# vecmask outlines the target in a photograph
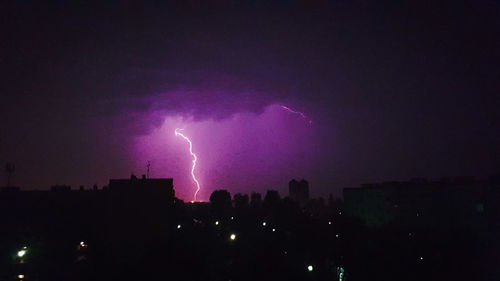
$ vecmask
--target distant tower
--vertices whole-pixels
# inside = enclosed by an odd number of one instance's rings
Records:
[[[289,194],[290,198],[298,202],[302,205],[306,203],[309,199],[309,183],[305,180],[303,179],[299,182],[294,179],[289,182]]]
[[[148,161],[146,165],[147,169],[146,178],[148,178],[149,180],[150,176],[150,167],[151,165],[149,161]]]
[[[5,169],[7,176],[7,185],[9,188],[11,181],[12,177],[15,171],[15,164],[13,163],[7,163],[6,162]]]

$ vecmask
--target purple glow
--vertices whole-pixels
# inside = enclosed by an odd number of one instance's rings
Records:
[[[321,132],[310,126],[301,119],[289,114],[285,114],[279,104],[273,104],[264,108],[262,112],[241,112],[224,119],[208,119],[200,120],[178,114],[164,115],[163,123],[147,134],[136,137],[133,144],[134,160],[138,167],[131,167],[132,172],[144,168],[138,164],[150,160],[153,168],[152,177],[173,177],[177,197],[189,201],[193,200],[193,174],[188,177],[185,171],[190,167],[192,172],[194,155],[186,153],[186,144],[175,139],[181,134],[192,141],[196,139],[195,146],[196,162],[195,177],[203,186],[196,195],[196,200],[206,201],[214,189],[226,189],[232,193],[264,192],[268,189],[277,189],[283,195],[287,194],[288,181],[293,178],[305,178],[314,184],[313,171],[317,170],[319,157],[318,140],[322,140],[316,135]],[[172,134],[177,128],[187,128],[183,131],[176,130],[179,135]]]
[[[459,11],[441,14],[442,4],[432,7],[398,5],[387,15],[393,19],[374,21],[379,9],[367,9],[368,13],[356,13],[356,4],[291,5],[265,3],[233,4],[229,1],[210,1],[209,7],[190,1],[145,5],[90,5],[91,10],[100,7],[99,17],[92,17],[78,5],[64,8],[70,12],[61,13],[59,5],[25,4],[19,0],[11,3],[22,3],[0,11],[14,15],[6,17],[7,39],[1,48],[9,57],[2,57],[2,92],[0,96],[1,134],[0,158],[4,163],[13,162],[18,167],[10,183],[23,189],[46,189],[57,183],[78,187],[107,186],[110,179],[147,174],[146,162],[151,162],[151,177],[174,178],[176,197],[191,201],[195,190],[190,172],[193,158],[187,151],[187,143],[173,133],[176,128],[187,128],[181,132],[192,140],[197,159],[195,174],[203,188],[197,194],[197,200],[207,200],[213,189],[226,189],[233,193],[277,189],[286,196],[288,180],[303,177],[310,182],[311,196],[341,196],[343,187],[388,180],[404,180],[417,176],[433,178],[457,175],[497,175],[500,164],[497,123],[499,107],[497,69],[500,59],[496,34],[499,19],[488,4],[474,5],[474,13]],[[399,19],[409,8],[414,12],[409,19]],[[376,31],[383,31],[383,40],[375,40]],[[442,34],[442,23],[449,23],[449,30]],[[470,110],[466,122],[457,122]],[[355,37],[345,36],[347,26]],[[46,44],[32,44],[41,38]],[[74,26],[82,32],[70,32]]]
[[[299,111],[294,110],[289,107],[282,105],[281,106],[282,108],[294,114],[298,114],[299,115],[304,119],[311,125],[312,125],[312,120],[309,118],[303,113]]]
[[[197,158],[196,154],[192,152],[192,143],[190,139],[186,136],[179,131],[181,131],[185,129],[176,128],[175,131],[175,136],[180,136],[188,142],[189,146],[189,151],[191,155],[193,158],[191,170],[191,175],[196,185],[196,190],[194,194],[193,201],[197,201],[197,195],[201,188],[200,189],[200,184],[195,175],[194,172],[196,166]]]

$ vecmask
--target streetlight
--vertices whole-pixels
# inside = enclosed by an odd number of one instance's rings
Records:
[[[88,245],[83,241],[81,241],[78,246],[77,249],[79,250],[86,249]]]
[[[28,250],[23,249],[17,252],[17,256],[21,258],[24,257],[27,251]]]
[[[314,268],[313,267],[312,265],[308,265],[307,268],[308,271],[311,272],[312,272]]]
[[[236,238],[236,233],[235,235],[234,233],[230,235],[230,240],[234,241]]]

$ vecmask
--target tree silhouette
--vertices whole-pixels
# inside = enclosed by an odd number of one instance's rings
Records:
[[[219,215],[220,215],[227,212],[231,210],[232,206],[231,196],[229,192],[226,190],[216,190],[211,193],[210,200],[213,211]]]
[[[243,194],[239,193],[234,195],[234,204],[236,209],[240,209],[247,208],[249,205],[249,198],[247,194]]]

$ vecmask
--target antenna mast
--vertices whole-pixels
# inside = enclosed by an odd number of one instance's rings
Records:
[[[150,167],[151,165],[149,160],[146,165],[147,169],[147,171],[146,175],[148,175],[145,177],[149,179],[150,177]]]
[[[11,183],[11,179],[15,171],[15,164],[13,163],[6,163],[5,168],[5,170],[7,174],[7,187],[9,187]]]

